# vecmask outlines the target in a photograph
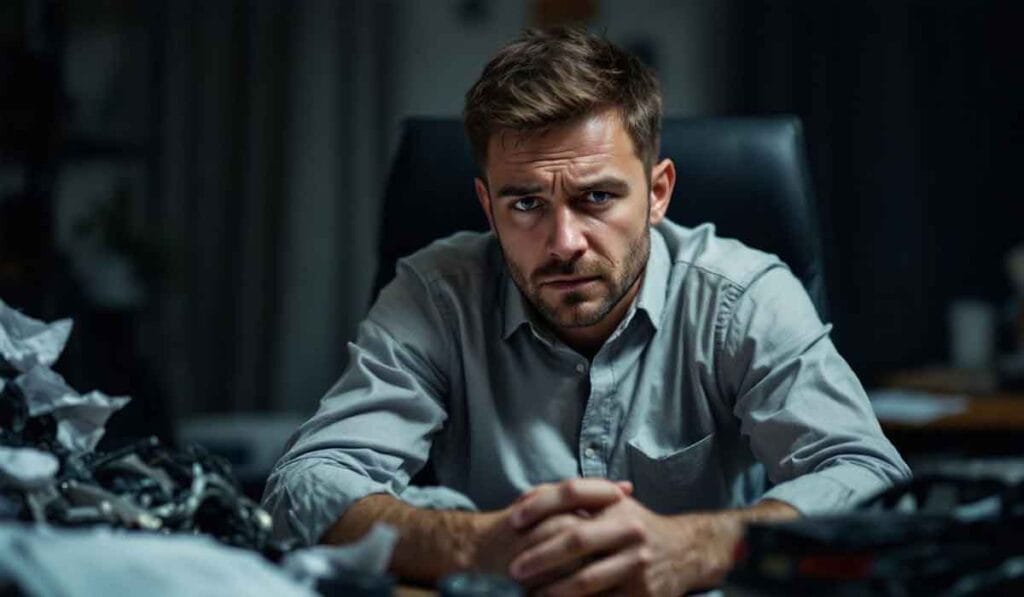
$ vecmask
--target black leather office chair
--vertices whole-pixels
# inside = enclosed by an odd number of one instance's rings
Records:
[[[674,160],[679,175],[667,216],[683,226],[709,222],[716,224],[719,235],[736,238],[753,247],[778,255],[803,283],[823,319],[826,315],[822,251],[816,205],[805,157],[801,122],[794,116],[758,118],[668,118],[662,124],[661,155]],[[386,188],[379,245],[379,263],[375,293],[394,276],[396,261],[435,240],[459,230],[487,230],[487,224],[475,196],[472,179],[477,173],[460,120],[415,118],[407,120]]]

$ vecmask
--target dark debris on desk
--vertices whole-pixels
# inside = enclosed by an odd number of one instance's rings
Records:
[[[130,400],[125,397],[108,397],[100,392],[76,393],[51,369],[70,334],[71,322],[66,320],[46,324],[24,316],[0,301],[0,521],[31,521],[66,527],[95,525],[169,533],[207,534],[225,544],[259,552],[276,562],[295,545],[272,539],[270,516],[243,493],[225,461],[197,447],[180,450],[171,449],[153,437],[105,454],[95,451],[107,419]]]

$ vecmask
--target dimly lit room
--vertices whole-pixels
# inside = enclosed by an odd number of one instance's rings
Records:
[[[0,4],[0,595],[156,595],[1024,595],[1024,201],[1020,189],[1024,2],[1009,0],[10,0]]]

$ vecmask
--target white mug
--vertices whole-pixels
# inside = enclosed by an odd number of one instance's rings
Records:
[[[982,369],[992,366],[995,357],[997,317],[995,307],[985,301],[970,299],[960,299],[952,302],[948,307],[949,351],[952,364],[955,368],[974,369]]]

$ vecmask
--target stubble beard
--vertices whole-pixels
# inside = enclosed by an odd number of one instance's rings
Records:
[[[589,300],[584,292],[573,291],[563,294],[555,305],[543,298],[540,286],[532,285],[522,270],[509,259],[499,239],[499,245],[513,281],[534,308],[549,325],[562,329],[587,327],[597,324],[607,316],[629,291],[644,271],[650,253],[650,227],[645,227],[643,232],[630,244],[624,259],[621,274],[617,276],[606,267],[599,265],[581,265],[579,260],[564,262],[549,262],[535,272],[535,278],[542,271],[543,275],[584,276],[600,276],[600,282],[608,287],[608,291],[594,309],[585,309],[581,306]]]

